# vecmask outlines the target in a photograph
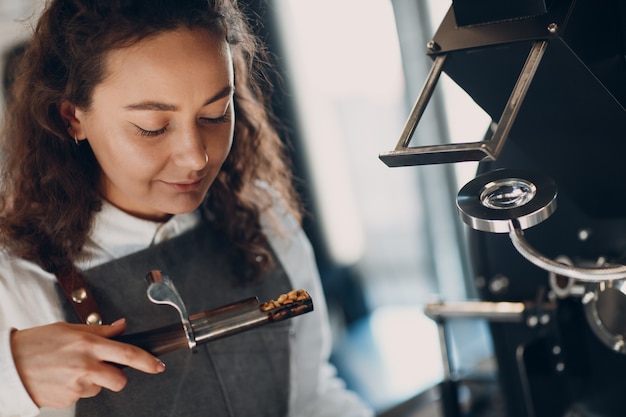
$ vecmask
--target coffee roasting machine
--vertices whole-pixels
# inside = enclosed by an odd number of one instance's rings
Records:
[[[425,312],[444,330],[446,321],[456,317],[482,318],[488,321],[498,370],[497,383],[507,417],[621,416],[626,413],[622,397],[626,391],[626,0],[455,0],[426,49],[433,65],[394,150],[380,153],[380,160],[392,167],[479,161],[477,176],[459,190],[456,203],[460,219],[467,226],[472,278],[482,277],[488,282],[506,277],[508,285],[496,292],[490,284],[477,288],[478,301],[430,303]],[[484,141],[410,147],[411,139],[442,73],[449,75],[494,121]],[[458,388],[462,382],[450,375],[444,331],[440,331],[446,376],[440,388],[445,417],[472,415],[459,407]]]

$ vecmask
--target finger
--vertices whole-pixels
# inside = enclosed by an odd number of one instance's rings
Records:
[[[90,381],[89,385],[105,388],[114,392],[119,392],[127,385],[127,376],[119,369],[111,365],[99,362],[85,378]],[[81,397],[93,396],[91,393],[91,386],[89,390],[85,389],[85,394]]]
[[[126,330],[126,321],[123,317],[109,325],[95,325],[86,326],[85,328],[92,333],[96,334],[103,337],[110,338],[118,335],[122,333]]]
[[[99,360],[131,367],[144,372],[153,374],[165,371],[165,364],[159,359],[144,350],[129,344],[113,341],[99,345],[99,349],[93,349]],[[122,317],[110,325],[96,326],[86,326],[89,331],[103,337],[110,338],[123,333],[126,329],[126,320]]]
[[[165,369],[165,365],[162,361],[141,348],[128,344],[106,339],[94,346],[93,353],[100,361],[113,363],[130,367],[140,371],[152,374],[162,373]]]
[[[94,397],[99,394],[103,387],[95,383],[84,383],[81,388],[79,397],[82,398],[89,398]]]

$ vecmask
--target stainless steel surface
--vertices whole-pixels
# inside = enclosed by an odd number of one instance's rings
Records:
[[[513,245],[518,252],[533,264],[553,274],[584,281],[596,281],[613,280],[626,278],[626,265],[617,265],[601,264],[596,267],[581,267],[547,258],[532,247],[524,238],[523,230],[540,223],[549,217],[556,209],[557,188],[555,184],[550,178],[535,172],[506,169],[499,169],[478,176],[463,187],[457,195],[457,206],[461,219],[475,230],[497,233],[508,233]]]
[[[473,229],[495,233],[508,233],[515,227],[511,220],[515,220],[521,229],[525,229],[540,223],[549,217],[556,209],[556,201],[557,191],[556,184],[548,177],[535,172],[507,169],[499,169],[478,176],[461,188],[457,195],[457,208],[461,219]]]
[[[254,327],[268,321],[267,315],[261,313],[259,300],[256,298],[251,298],[214,310],[196,315],[191,318],[192,326],[198,343],[205,343],[218,338]]]
[[[256,297],[234,303],[212,310],[194,315],[190,317],[191,322],[197,343],[201,344],[253,328],[288,319],[314,310],[313,302],[309,296],[305,299],[287,303],[277,307],[265,310]]]
[[[431,98],[437,83],[443,70],[443,66],[446,59],[446,55],[441,55],[436,57],[434,61],[423,88],[416,101],[409,115],[407,122],[404,127],[399,139],[394,150],[401,150],[407,148],[409,145],[414,132],[425,110],[427,105]]]
[[[626,347],[624,341],[626,337],[626,327],[621,313],[626,307],[626,281],[622,280],[612,281],[603,282],[589,286],[588,291],[583,299],[584,309],[587,322],[595,335],[607,346],[612,350],[619,353],[626,354]]]
[[[479,318],[486,319],[490,321],[515,322],[522,321],[526,307],[524,303],[518,302],[494,302],[472,301],[463,301],[459,302],[431,303],[426,305],[425,310],[425,314],[434,320],[442,320],[454,318]]]
[[[412,136],[432,95],[443,69],[446,53],[436,56],[424,86],[413,107],[394,150],[389,152],[383,152],[379,156],[384,163],[391,167],[472,161],[495,160],[500,153],[511,129],[530,85],[548,45],[547,39],[533,43],[523,67],[501,115],[494,132],[490,140],[466,143],[456,143],[428,146],[408,147]]]
[[[523,399],[527,413],[527,417],[535,417],[535,410],[534,412],[532,393],[531,386],[527,371],[526,362],[524,359],[524,352],[526,348],[525,346],[520,344],[516,348],[515,353],[516,363],[520,380],[519,380],[521,387],[523,395]]]
[[[448,349],[448,344],[445,327],[443,320],[437,320],[437,327],[439,339],[439,343],[440,353],[442,358],[443,372],[443,380],[447,381],[451,379],[452,375],[450,360]]]
[[[491,153],[488,158],[495,160],[500,153],[513,124],[530,85],[537,70],[548,45],[548,40],[534,42],[520,74],[502,114],[492,137],[488,142]]]
[[[155,304],[163,304],[172,306],[177,310],[180,316],[182,325],[186,336],[189,347],[192,351],[195,351],[197,343],[195,338],[193,329],[184,303],[170,278],[156,269],[147,273],[146,280],[148,284],[147,293],[148,298]]]
[[[622,279],[626,278],[626,266],[622,265],[602,265],[590,268],[573,266],[547,258],[534,249],[523,237],[523,231],[519,228],[514,226],[514,221],[511,221],[512,227],[509,236],[516,250],[530,262],[539,267],[547,271],[560,275],[583,281],[598,282],[602,281]]]
[[[195,345],[205,343],[251,329],[284,320],[313,311],[313,301],[305,290],[298,290],[298,299],[287,302],[277,303],[273,300],[268,303],[260,304],[257,298],[253,297],[189,316],[189,322],[193,332]],[[135,345],[157,356],[189,347],[188,337],[180,323],[176,322],[162,327],[152,329],[137,333],[127,334],[116,337],[116,340]],[[160,279],[157,273],[155,279]]]
[[[557,298],[581,297],[585,294],[586,288],[586,284],[580,282],[569,277],[550,272],[549,275],[549,281],[550,289]],[[562,264],[573,266],[574,264],[572,260],[569,257],[562,255],[555,257],[555,261],[556,261]]]

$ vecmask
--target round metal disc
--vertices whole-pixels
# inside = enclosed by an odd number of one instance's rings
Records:
[[[586,319],[594,334],[607,346],[611,349],[622,354],[626,353],[626,344],[624,343],[626,336],[626,324],[623,319],[626,308],[626,281],[622,280],[597,283],[583,298],[583,301]]]
[[[498,169],[478,176],[464,186],[457,195],[457,209],[462,220],[475,230],[497,233],[509,233],[512,229],[512,220],[516,220],[522,230],[533,226],[548,218],[556,208],[557,187],[552,179],[536,172],[511,169]]]

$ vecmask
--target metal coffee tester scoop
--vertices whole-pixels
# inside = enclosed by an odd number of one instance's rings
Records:
[[[180,316],[181,322],[139,333],[119,336],[116,340],[135,345],[144,349],[156,356],[183,348],[188,348],[194,352],[198,345],[268,324],[281,321],[313,311],[313,303],[309,294],[303,290],[298,290],[283,294],[276,300],[272,300],[261,304],[256,296],[236,302],[214,309],[189,316],[186,307],[172,281],[168,276],[157,270],[153,270],[147,274],[146,279],[148,285],[147,294],[149,300],[156,304],[170,305],[177,310]]]

